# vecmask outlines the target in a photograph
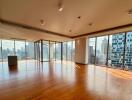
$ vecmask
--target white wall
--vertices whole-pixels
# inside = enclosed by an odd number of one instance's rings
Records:
[[[77,63],[84,64],[88,64],[88,41],[87,43],[88,39],[85,37],[83,38],[79,38],[75,40],[75,62]]]

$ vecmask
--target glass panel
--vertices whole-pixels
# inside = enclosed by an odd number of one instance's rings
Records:
[[[25,41],[15,41],[15,48],[16,54],[19,60],[23,60],[26,59],[25,46]]]
[[[42,61],[41,52],[41,40],[40,42],[39,40],[38,45],[39,57],[39,61]]]
[[[107,53],[108,37],[109,36],[100,36],[102,37],[97,37],[97,41],[96,52],[96,64],[99,65],[106,65]]]
[[[118,67],[123,67],[123,59],[124,49],[124,45],[125,33],[120,33],[122,34],[118,34],[110,35],[109,38],[109,47],[108,60],[108,64],[109,66]]]
[[[75,41],[72,41],[72,61],[74,61],[75,55]]]
[[[72,59],[72,41],[68,41],[70,42],[67,42],[67,60],[71,61]]]
[[[30,59],[34,59],[34,43],[32,42],[26,42],[26,55],[27,57],[25,58]]]
[[[93,38],[89,38],[88,52],[88,63],[91,64],[95,64],[95,40],[97,39]]]
[[[3,40],[0,40],[0,62],[2,62],[2,48],[1,41]]]
[[[38,46],[39,48],[38,43],[39,42],[35,42],[35,59],[38,60],[39,60],[39,51]]]
[[[15,54],[14,51],[14,40],[2,40],[2,49],[3,61],[7,61],[7,56],[10,55],[14,55]]]
[[[64,42],[63,45],[63,60],[66,60],[67,56],[66,57],[67,53],[67,42]]]
[[[61,60],[61,43],[56,43],[56,60]]]
[[[49,41],[43,41],[43,61],[49,61]]]
[[[37,60],[41,61],[40,60],[40,53],[39,42],[37,42],[36,45],[37,49],[35,50],[37,50],[36,54],[37,56]]]
[[[132,70],[132,32],[128,32],[126,35],[126,46],[125,50],[126,48],[125,52],[126,50],[125,55],[125,68],[129,70]]]
[[[55,60],[55,42],[50,42],[50,60]]]

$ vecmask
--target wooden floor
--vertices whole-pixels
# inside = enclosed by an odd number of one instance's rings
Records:
[[[33,61],[23,61],[19,62],[19,65],[17,69],[11,69],[9,70],[6,62],[2,63],[0,63],[0,100],[132,100],[132,72],[128,71],[121,70],[102,67],[98,66],[88,65],[89,66],[85,65],[74,64],[73,62],[59,61],[54,62],[50,63],[46,62],[45,63],[41,63],[31,60]]]

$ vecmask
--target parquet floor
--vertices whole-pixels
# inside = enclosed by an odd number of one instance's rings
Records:
[[[47,63],[49,62],[40,63],[36,61],[32,60],[28,61],[20,61],[17,69],[9,69],[6,62],[2,63],[0,63],[0,100],[132,100],[132,73],[131,71],[127,71],[96,66],[90,65],[84,65],[76,64],[72,62],[64,61],[58,61]]]

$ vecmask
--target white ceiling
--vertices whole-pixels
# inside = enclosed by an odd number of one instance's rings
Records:
[[[132,15],[128,15],[128,10],[132,8],[132,0],[63,0],[63,4],[64,8],[62,12],[58,12],[58,4],[59,0],[0,0],[0,18],[10,21],[39,28],[62,34],[69,36],[75,36],[100,30],[128,24],[132,23]],[[45,21],[45,25],[43,27],[40,23],[41,18]],[[76,18],[81,15],[81,19]],[[93,23],[91,27],[89,23]],[[71,32],[68,31],[71,30]]]
[[[31,41],[36,41],[42,39],[54,41],[63,41],[61,42],[66,41],[70,41],[73,40],[69,38],[56,35],[54,35],[38,31],[27,29],[20,27],[9,25],[1,23],[0,24],[0,39],[21,39]]]

